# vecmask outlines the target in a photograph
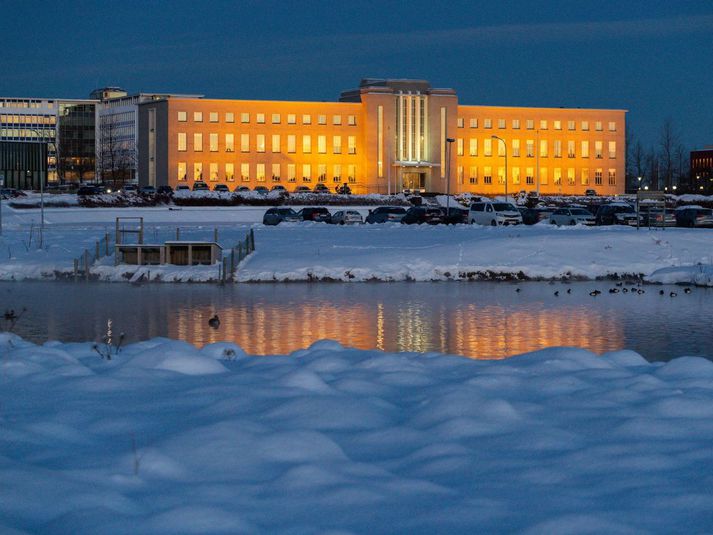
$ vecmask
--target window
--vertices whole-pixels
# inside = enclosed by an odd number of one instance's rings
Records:
[[[512,142],[512,156],[515,157],[519,157],[520,155],[520,140],[518,139],[513,139]]]
[[[201,181],[203,178],[202,163],[198,162],[195,162],[193,168],[194,169],[193,176],[194,181]]]
[[[292,183],[296,182],[296,168],[295,164],[287,164],[287,178],[288,182],[292,182]]]
[[[209,180],[212,181],[217,181],[219,177],[218,174],[218,164],[216,163],[210,163],[209,166]]]
[[[321,114],[319,115],[318,116],[318,124],[321,125],[326,125],[327,123],[326,115]]]
[[[335,125],[342,125],[342,116],[340,115],[333,115],[332,124]],[[326,176],[326,172],[325,170],[325,174]]]
[[[177,114],[177,120],[180,122],[186,122],[187,120],[187,112],[185,111],[178,111]]]
[[[311,153],[311,136],[309,135],[303,135],[302,138],[302,153],[307,154]]]
[[[250,150],[249,138],[249,134],[241,134],[241,152],[249,152]]]
[[[228,123],[234,123],[235,121],[235,117],[233,112],[226,112],[225,115],[225,122]]]
[[[217,123],[218,121],[218,113],[216,112],[210,112],[209,115],[209,122],[213,123]]]
[[[186,133],[182,132],[179,132],[178,135],[177,150],[183,152],[187,150],[187,137]]]
[[[478,182],[478,177],[477,166],[470,166],[469,169],[469,183],[472,184],[477,184]]]
[[[581,144],[581,157],[584,158],[589,158],[589,141],[582,141]]]
[[[351,183],[356,183],[356,165],[352,164],[351,164],[347,166],[348,172],[348,182]]]
[[[484,168],[484,172],[483,183],[488,185],[492,184],[492,167],[487,166]]]
[[[464,154],[464,147],[463,138],[457,138],[456,142],[457,144],[457,156],[463,156]]]
[[[250,121],[250,114],[248,113],[243,112],[242,114],[241,112],[241,123],[249,123]]]
[[[602,122],[600,121],[596,121],[595,124],[595,130],[597,131],[601,131],[603,130],[602,126]]]
[[[234,181],[234,163],[225,163],[225,177],[227,181]]]
[[[574,158],[576,157],[575,150],[575,141],[571,140],[569,140],[567,146],[568,159],[569,158]]]
[[[303,114],[302,117],[302,124],[305,125],[310,125],[311,123],[311,115],[307,114]]]
[[[265,122],[265,114],[263,113],[257,113],[256,116],[256,123],[259,124],[264,124]]]
[[[202,133],[194,133],[194,151],[199,152],[203,150],[203,143]]]
[[[265,182],[266,177],[265,172],[265,164],[263,163],[259,163],[257,164],[256,165],[256,181],[259,182]]]
[[[534,120],[530,120],[532,119],[526,121],[526,128],[529,130],[533,130],[534,128]]]
[[[488,129],[492,128],[492,120],[490,119],[484,119],[484,128]]]
[[[520,120],[518,119],[513,119],[512,122],[512,128],[515,129],[520,129]]]
[[[477,138],[470,138],[469,141],[469,156],[477,156],[478,152],[478,149]]]
[[[472,128],[477,128],[478,126],[478,119],[476,118],[471,118],[469,122],[469,127]]]
[[[279,113],[273,113],[271,117],[271,120],[272,124],[280,124],[281,122],[281,117]]]
[[[327,165],[325,164],[318,164],[317,169],[317,181],[321,183],[322,183],[326,182],[327,174]]]
[[[187,167],[186,162],[178,162],[177,165],[177,180],[180,181],[186,181],[187,179]]]
[[[202,122],[203,120],[203,113],[201,112],[194,112],[193,114],[193,118],[194,122]]]
[[[608,148],[609,158],[611,159],[615,159],[616,157],[616,141],[609,141],[608,144]]]
[[[602,159],[603,157],[602,150],[603,152],[603,145],[602,141],[595,141],[595,158],[598,159]]]
[[[244,182],[249,182],[250,178],[249,165],[248,163],[242,163],[241,166],[241,180]]]
[[[581,130],[584,131],[589,131],[589,122],[587,121],[582,121],[581,124]]]
[[[602,185],[602,169],[596,169],[595,172],[595,185]]]
[[[464,167],[459,165],[458,167],[457,165],[457,178],[458,184],[463,184],[464,182]]]
[[[561,158],[562,154],[562,144],[561,140],[554,140],[553,143],[553,156],[556,158]]]
[[[506,127],[506,120],[504,119],[498,119],[498,128],[501,129],[505,129]]]
[[[616,122],[611,121],[609,122],[608,123],[608,130],[611,132],[615,132],[616,130]]]
[[[581,171],[581,185],[589,185],[589,169],[587,168],[582,168]]]
[[[561,130],[561,121],[559,120],[554,120],[553,123],[553,128],[556,130]]]
[[[311,165],[309,164],[303,164],[302,167],[302,181],[305,182],[311,182]]]
[[[506,146],[505,142],[498,139],[499,140],[495,140],[496,142],[498,156],[505,156],[506,152]]]
[[[568,185],[572,186],[575,185],[575,169],[573,168],[568,168],[567,171],[567,175]]]
[[[561,185],[562,172],[561,168],[556,168],[554,169],[553,180],[553,184],[556,185]]]
[[[611,187],[616,185],[616,170],[614,169],[609,169],[608,172],[608,183]]]
[[[526,157],[530,158],[534,157],[534,140],[530,139],[526,140]]]
[[[547,185],[548,183],[548,168],[546,167],[541,167],[539,171],[539,183],[543,185]]]
[[[341,136],[335,135],[337,136],[333,136],[333,153],[336,154],[341,154],[342,151]]]
[[[512,170],[512,180],[513,184],[518,185],[520,184],[520,168],[518,167],[513,167]]]
[[[225,136],[225,148],[226,152],[234,152],[234,134],[232,133],[226,133]]]
[[[209,136],[209,150],[212,152],[217,152],[218,150],[218,134],[216,133],[210,133]]]
[[[540,120],[539,127],[540,130],[547,130],[548,126],[548,124],[547,120]]]
[[[287,124],[293,125],[296,124],[296,115],[294,114],[288,114],[287,117]]]
[[[348,115],[348,125],[351,126],[355,126],[356,124],[356,116],[354,115]]]
[[[540,157],[547,157],[548,155],[548,145],[547,140],[540,140],[540,146],[539,153]]]
[[[340,183],[341,181],[341,165],[339,164],[334,164],[333,167],[333,182],[336,183]]]
[[[457,120],[457,128],[463,128],[464,126],[464,118],[460,117],[458,117]]]
[[[483,140],[483,150],[484,156],[492,156],[492,139],[488,138],[487,138]]]
[[[290,133],[287,137],[287,152],[290,153],[295,153],[296,151],[296,135]]]
[[[279,163],[273,163],[271,167],[271,177],[273,182],[280,182],[281,167]]]
[[[568,123],[568,130],[573,131],[575,130],[575,121],[571,120],[569,120]]]
[[[530,167],[526,168],[526,184],[529,185],[533,185],[534,183],[534,168]]]
[[[348,154],[356,154],[356,137],[354,136],[348,136]]]
[[[260,153],[264,153],[265,151],[265,135],[263,134],[260,134],[256,135],[256,152]]]
[[[327,150],[326,136],[324,135],[318,135],[317,138],[317,152],[320,154],[326,154]]]
[[[273,134],[271,137],[271,151],[274,153],[279,153],[281,150],[280,144],[281,144],[280,134]]]

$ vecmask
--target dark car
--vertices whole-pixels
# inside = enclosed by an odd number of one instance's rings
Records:
[[[195,181],[193,185],[193,191],[208,191],[209,187],[205,182],[201,181]]]
[[[595,189],[588,189],[586,190],[585,191],[585,195],[588,196],[596,196],[597,194]]]
[[[417,206],[413,206],[407,210],[401,221],[402,224],[438,224],[444,222],[444,215],[441,209],[435,207]]]
[[[297,186],[294,191],[294,193],[300,194],[301,193],[311,193],[311,189],[307,186]]]
[[[676,210],[675,214],[677,226],[686,227],[713,227],[713,210],[708,208],[696,207],[684,207]]]
[[[164,195],[169,196],[173,194],[173,188],[169,185],[162,185],[157,188],[157,193],[160,195]]]
[[[300,210],[297,214],[300,220],[309,221],[331,223],[331,215],[329,211],[323,207],[307,207]]]
[[[314,190],[315,193],[324,193],[329,194],[330,192],[329,188],[324,184],[323,183],[319,183],[315,185]]]
[[[621,224],[633,226],[636,226],[639,219],[639,217],[633,207],[627,204],[618,203],[600,205],[596,213],[595,222],[598,225],[608,225]]]
[[[402,207],[397,207],[386,206],[382,207],[379,207],[370,211],[365,220],[366,223],[400,222],[406,213],[406,209]]]
[[[152,195],[156,194],[156,189],[154,186],[146,185],[148,186],[143,186],[139,189],[139,193],[143,195]]]
[[[190,191],[190,187],[186,184],[176,185],[176,192],[181,191]]]
[[[347,195],[351,194],[351,189],[346,182],[335,189],[338,194]]]
[[[254,191],[262,195],[267,195],[269,192],[268,188],[265,186],[261,185],[254,187]]]
[[[126,193],[137,193],[138,189],[137,185],[133,184],[124,184],[121,188],[121,192]]]
[[[276,192],[283,193],[287,194],[288,193],[286,188],[282,185],[273,185],[271,189],[272,192]]]
[[[245,185],[238,185],[234,190],[235,192],[242,193],[246,193],[251,191],[249,187]]]
[[[277,225],[282,222],[296,222],[300,221],[300,217],[292,208],[277,207],[279,208],[271,208],[266,211],[263,218],[263,225]]]
[[[216,184],[213,189],[213,191],[220,192],[230,192],[230,191],[227,185],[223,184]]]
[[[77,191],[77,196],[85,196],[98,195],[104,193],[103,189],[95,185],[82,185]]]
[[[448,224],[468,224],[468,210],[464,208],[457,206],[451,206],[447,209],[444,207],[441,208],[442,213],[444,222]]]

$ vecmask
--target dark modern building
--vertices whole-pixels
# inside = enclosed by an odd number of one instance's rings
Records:
[[[690,156],[690,170],[691,190],[696,192],[709,193],[713,192],[713,146],[708,146],[703,149],[691,151]]]
[[[0,182],[4,187],[20,189],[39,189],[41,182],[47,183],[47,144],[40,142],[33,143],[13,141],[0,141]]]

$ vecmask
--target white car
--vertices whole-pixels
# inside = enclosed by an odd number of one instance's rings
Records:
[[[474,223],[484,225],[498,226],[501,225],[515,225],[523,223],[522,215],[513,203],[492,201],[493,202],[475,202],[470,207],[468,218],[469,223]]]
[[[332,214],[331,223],[334,224],[338,224],[342,225],[347,224],[358,224],[363,223],[363,219],[359,212],[355,210],[341,210]]]
[[[595,219],[594,215],[585,209],[581,208],[572,207],[570,208],[559,208],[552,213],[550,217],[550,223],[557,225],[574,225],[578,224],[591,225],[595,225]]]

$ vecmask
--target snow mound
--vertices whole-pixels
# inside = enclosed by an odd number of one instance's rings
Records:
[[[133,367],[172,371],[187,375],[203,375],[227,372],[226,368],[212,356],[207,353],[203,353],[188,343],[176,341],[163,341],[141,351],[126,363],[126,367]],[[129,354],[137,351],[129,345],[125,351]]]

